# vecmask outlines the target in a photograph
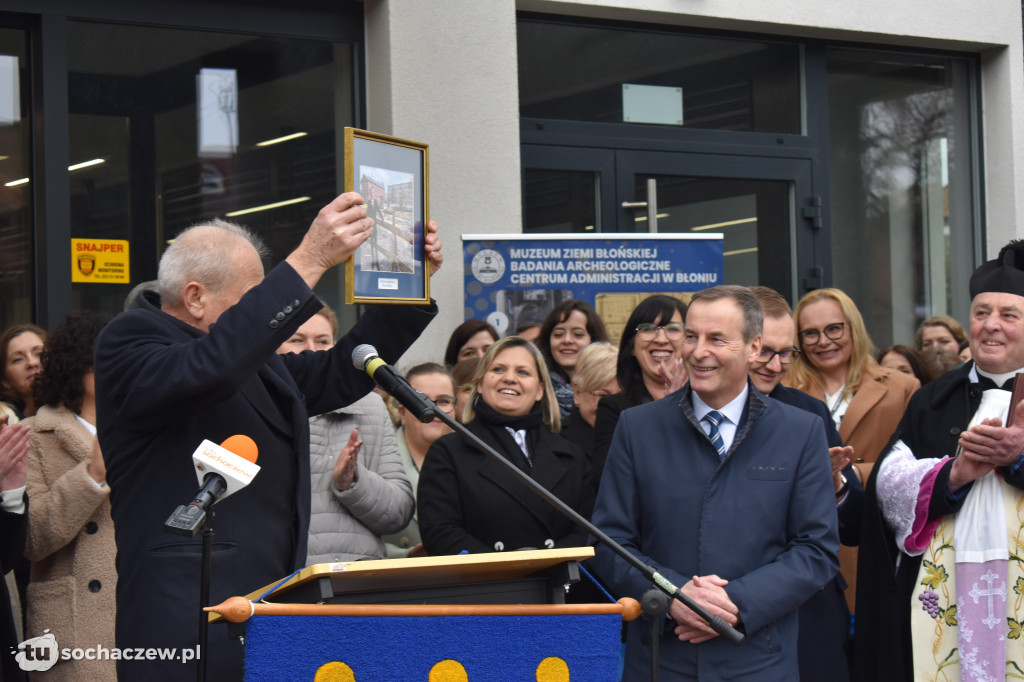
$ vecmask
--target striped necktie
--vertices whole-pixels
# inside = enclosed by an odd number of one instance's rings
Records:
[[[726,450],[724,441],[719,431],[719,425],[724,421],[725,417],[720,411],[712,410],[702,418],[709,424],[709,430],[708,435],[712,443],[716,448],[720,458],[725,458]]]

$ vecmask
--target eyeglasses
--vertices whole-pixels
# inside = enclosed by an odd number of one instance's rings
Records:
[[[787,365],[793,363],[799,354],[798,349],[787,349],[779,351],[774,351],[765,347],[761,352],[756,362],[767,365],[777,355],[782,365]]]
[[[684,331],[684,327],[683,323],[677,322],[671,322],[664,325],[656,325],[652,323],[639,323],[635,329],[637,336],[644,339],[649,340],[653,339],[657,336],[659,331],[663,331],[668,339],[676,339],[681,337]]]
[[[456,404],[456,399],[451,396],[440,396],[433,401],[438,408],[447,413],[451,413],[454,412]]]
[[[822,332],[829,340],[837,341],[843,338],[845,330],[845,322],[842,323],[837,323],[826,326],[823,330],[811,329],[804,330],[798,333],[803,345],[814,345],[819,343]]]

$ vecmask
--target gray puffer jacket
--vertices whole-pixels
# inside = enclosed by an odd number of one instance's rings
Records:
[[[411,486],[404,473],[390,417],[381,398],[373,392],[347,407],[310,419],[310,457],[312,500],[306,564],[385,558],[385,547],[380,536],[403,529],[413,516],[415,504]],[[358,456],[356,483],[344,492],[334,485],[332,474],[338,457],[356,426],[363,444]]]

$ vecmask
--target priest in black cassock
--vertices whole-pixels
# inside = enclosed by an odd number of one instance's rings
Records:
[[[1024,559],[1024,419],[1004,428],[1010,408],[1013,377],[1024,370],[1024,241],[1013,241],[1001,250],[999,257],[980,266],[971,277],[970,342],[973,360],[918,390],[868,482],[861,539],[854,648],[854,675],[856,680],[969,680],[1010,679],[1024,675]]]

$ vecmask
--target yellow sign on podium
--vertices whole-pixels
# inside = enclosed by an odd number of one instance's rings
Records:
[[[72,282],[91,283],[130,283],[129,262],[129,242],[125,240],[93,239],[73,239],[71,240],[72,272]]]

